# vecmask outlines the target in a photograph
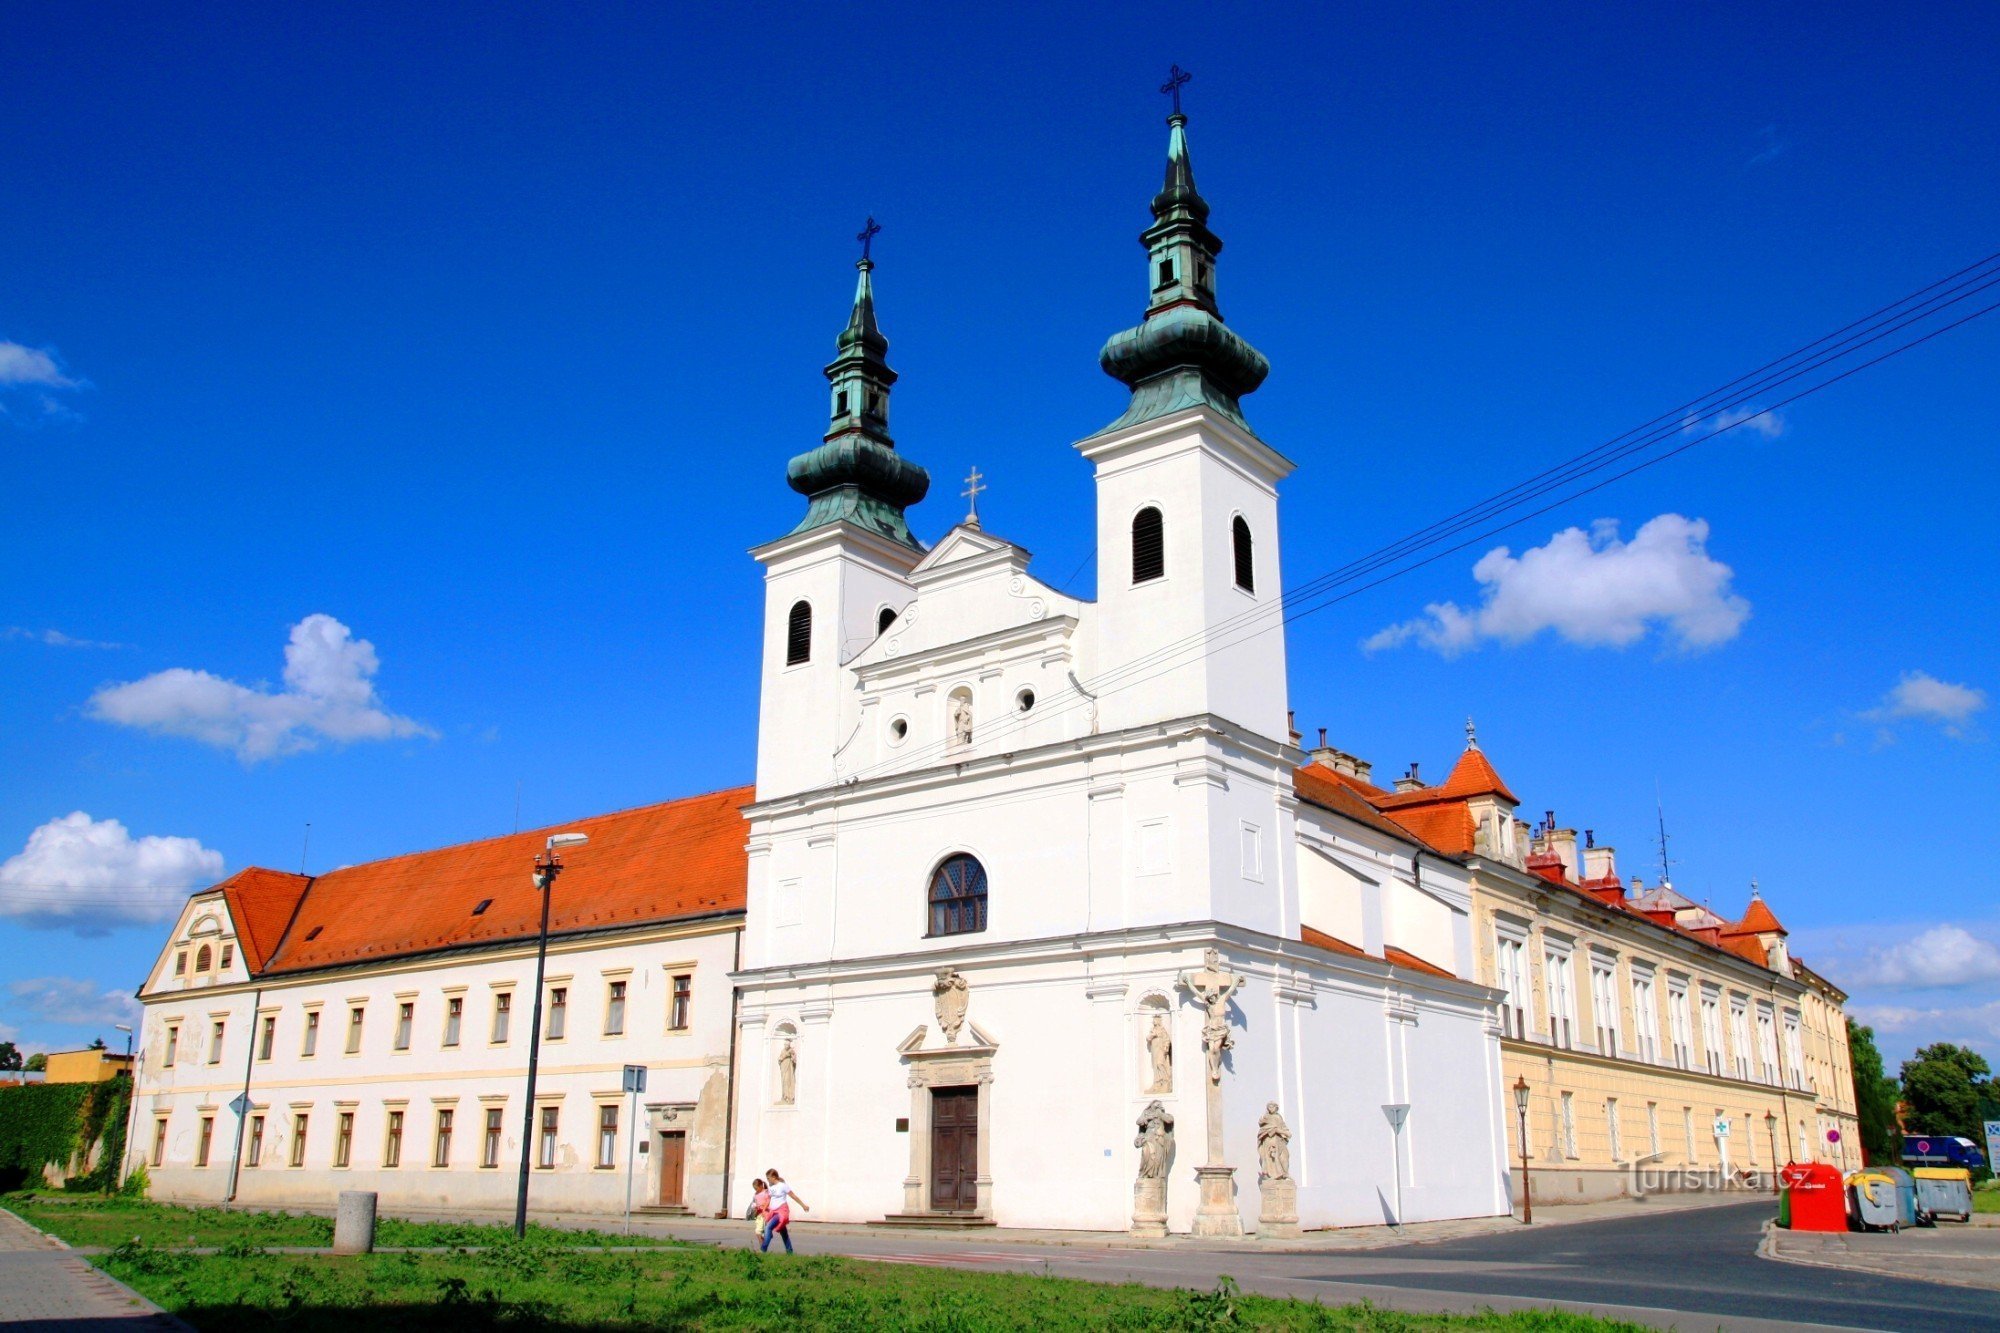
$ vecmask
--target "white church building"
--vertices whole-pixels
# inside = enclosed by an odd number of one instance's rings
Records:
[[[927,550],[904,519],[929,482],[888,434],[892,385],[867,254],[830,379],[830,430],[787,471],[808,507],[796,529],[755,549],[766,587],[756,785],[588,820],[555,895],[538,1095],[523,1103],[538,902],[528,865],[548,829],[308,876],[251,869],[191,900],[146,985],[131,1152],[166,1198],[292,1205],[330,1201],[337,1188],[378,1189],[384,1208],[504,1209],[527,1137],[538,1206],[616,1213],[636,1159],[638,1204],[708,1214],[740,1214],[750,1178],[775,1165],[811,1202],[810,1220],[1239,1234],[1505,1214],[1509,1206],[1498,992],[1476,981],[1470,857],[1445,855],[1306,760],[1288,713],[1278,498],[1293,463],[1254,433],[1240,404],[1266,377],[1266,359],[1222,322],[1215,295],[1218,253],[1177,110],[1146,247],[1144,320],[1106,343],[1102,365],[1132,391],[1125,414],[1076,444],[1096,483],[1098,598],[1067,597],[1030,572],[1030,553],[968,518]],[[622,1096],[619,1070],[634,1063],[654,1071],[644,1099]]]

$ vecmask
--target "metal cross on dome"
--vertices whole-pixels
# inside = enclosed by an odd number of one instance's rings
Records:
[[[967,479],[967,489],[960,493],[969,500],[969,511],[965,524],[975,527],[979,526],[976,508],[978,494],[990,489],[980,484],[984,477],[974,465]]]
[[[862,244],[862,261],[869,261],[871,257],[872,238],[882,230],[872,215],[867,218],[863,230],[856,234],[856,239]]]
[[[1172,99],[1173,115],[1182,115],[1180,96],[1180,89],[1191,80],[1191,74],[1181,69],[1177,63],[1171,66],[1169,79],[1158,89],[1161,93],[1170,95]]]

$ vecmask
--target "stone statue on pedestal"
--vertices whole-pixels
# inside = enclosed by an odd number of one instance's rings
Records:
[[[778,1105],[791,1105],[795,1104],[797,1055],[795,1041],[788,1038],[781,1043],[777,1058],[779,1085]]]
[[[1277,1102],[1270,1102],[1258,1126],[1258,1145],[1261,1173],[1267,1180],[1289,1180],[1289,1142],[1292,1134],[1279,1111]]]
[[[1130,1231],[1133,1236],[1158,1238],[1166,1236],[1166,1186],[1174,1148],[1174,1118],[1156,1099],[1146,1107],[1139,1117],[1134,1145],[1140,1153],[1137,1177],[1134,1186],[1134,1208]]]
[[[1173,1091],[1172,1048],[1172,1036],[1165,1014],[1155,1014],[1146,1039],[1146,1046],[1151,1066],[1151,1078],[1148,1092],[1165,1093]]]
[[[1259,1237],[1267,1239],[1293,1238],[1301,1235],[1297,1207],[1297,1184],[1289,1175],[1291,1131],[1279,1111],[1277,1103],[1271,1101],[1258,1124],[1261,1204],[1258,1227]]]

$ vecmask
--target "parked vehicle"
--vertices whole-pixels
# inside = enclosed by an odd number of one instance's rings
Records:
[[[1960,1136],[1912,1136],[1903,1137],[1901,1160],[1909,1166],[1957,1167],[1975,1169],[1986,1165],[1985,1158],[1973,1140]]]

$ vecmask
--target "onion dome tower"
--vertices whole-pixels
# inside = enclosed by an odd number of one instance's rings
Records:
[[[902,511],[925,497],[930,482],[926,470],[897,453],[887,427],[890,390],[899,378],[886,361],[888,342],[877,325],[872,286],[872,238],[881,230],[871,217],[858,238],[862,244],[857,286],[849,321],[838,337],[836,358],[823,369],[832,393],[830,427],[820,446],[792,458],[787,469],[788,485],[809,499],[808,511],[792,534],[844,521],[921,551],[922,547],[910,531]]]
[[[1225,325],[1215,297],[1215,263],[1224,243],[1208,228],[1209,206],[1196,189],[1186,135],[1187,118],[1180,109],[1179,86],[1187,80],[1177,68],[1164,89],[1174,97],[1164,186],[1150,203],[1154,222],[1138,239],[1148,252],[1151,299],[1141,324],[1111,337],[1099,354],[1103,370],[1133,390],[1128,409],[1107,431],[1205,404],[1247,429],[1238,400],[1261,385],[1269,370],[1269,360]]]

